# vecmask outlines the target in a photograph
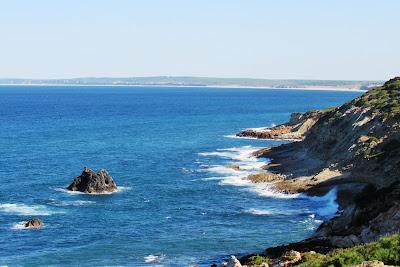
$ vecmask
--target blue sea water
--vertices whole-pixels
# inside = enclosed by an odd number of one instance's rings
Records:
[[[256,148],[280,144],[274,141],[240,139],[228,137],[244,128],[266,126],[287,121],[291,112],[322,108],[340,104],[360,94],[353,92],[272,90],[249,89],[126,87],[40,87],[2,86],[0,93],[0,265],[17,266],[179,266],[195,265],[206,266],[231,254],[239,255],[263,250],[267,247],[301,239],[310,235],[322,220],[336,209],[333,193],[323,198],[311,198],[303,196],[288,196],[275,193],[266,185],[255,185],[240,179],[249,173],[258,171],[261,163],[250,155]],[[121,188],[119,192],[107,195],[70,194],[63,190],[82,170],[85,165],[94,169],[106,168]],[[35,217],[44,219],[45,227],[39,230],[22,230],[19,223]],[[225,167],[232,163],[239,163],[245,170],[235,171]]]

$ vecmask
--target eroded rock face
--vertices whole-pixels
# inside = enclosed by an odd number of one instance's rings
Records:
[[[102,169],[97,173],[90,169],[85,167],[81,175],[75,178],[73,182],[66,189],[72,191],[77,191],[87,193],[103,193],[114,192],[117,190],[117,186],[113,179],[106,170]]]
[[[39,219],[33,219],[31,220],[26,222],[24,226],[26,227],[24,228],[39,228],[43,226],[43,221]]]
[[[400,228],[400,183],[395,183],[386,188],[378,190],[372,186],[365,188],[363,192],[358,195],[355,203],[346,207],[339,215],[324,223],[319,227],[313,237],[329,239],[333,247],[341,247],[345,248],[364,243],[375,241],[382,236],[396,234]]]
[[[268,183],[278,181],[283,179],[283,177],[277,174],[266,172],[265,173],[261,173],[251,174],[246,177],[246,179],[251,181],[254,183]]]
[[[249,137],[261,139],[267,139],[290,140],[302,140],[307,132],[326,111],[322,110],[318,110],[316,111],[311,111],[303,113],[292,113],[289,123],[281,124],[276,126],[263,128],[248,129],[244,130],[237,134],[237,136],[242,137]]]

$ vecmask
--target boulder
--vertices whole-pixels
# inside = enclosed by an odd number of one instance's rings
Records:
[[[279,181],[283,179],[283,178],[281,175],[273,173],[267,172],[263,172],[265,173],[260,173],[252,174],[248,175],[246,179],[249,180],[254,183],[266,183],[270,182]]]
[[[43,221],[39,219],[32,219],[32,220],[25,222],[24,226],[26,227],[24,228],[39,228],[43,226]]]
[[[231,164],[226,167],[228,168],[239,171],[241,169],[239,164]]]
[[[87,193],[105,193],[114,192],[117,190],[117,186],[113,179],[106,170],[102,169],[97,173],[90,169],[85,167],[81,175],[75,178],[73,182],[66,189],[72,191],[77,191]]]
[[[232,255],[229,260],[226,266],[229,267],[242,267],[241,263],[240,262],[236,257]]]

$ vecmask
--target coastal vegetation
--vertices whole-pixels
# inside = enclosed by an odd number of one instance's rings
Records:
[[[400,113],[400,78],[394,78],[385,83],[383,86],[376,87],[367,94],[363,95],[358,103],[359,106],[366,106],[371,108],[373,115],[383,114],[383,119],[393,118],[397,117]]]
[[[382,237],[379,241],[361,245],[358,245],[350,248],[342,249],[336,249],[326,255],[313,252],[304,253],[301,263],[297,266],[306,267],[317,267],[340,266],[350,266],[360,264],[366,261],[380,261],[387,265],[393,265],[400,266],[400,235],[396,234],[388,237]]]

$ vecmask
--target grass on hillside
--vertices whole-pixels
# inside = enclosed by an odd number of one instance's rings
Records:
[[[388,81],[382,86],[376,87],[360,97],[356,104],[358,106],[367,106],[372,108],[372,114],[383,114],[384,119],[392,118],[400,114],[400,77],[397,77]]]
[[[337,249],[325,255],[317,253],[306,253],[303,257],[302,263],[297,266],[307,267],[350,266],[361,263],[365,261],[373,261],[375,260],[380,261],[388,265],[400,266],[400,235],[398,234],[392,236],[381,238],[378,242],[374,242],[345,249]]]

